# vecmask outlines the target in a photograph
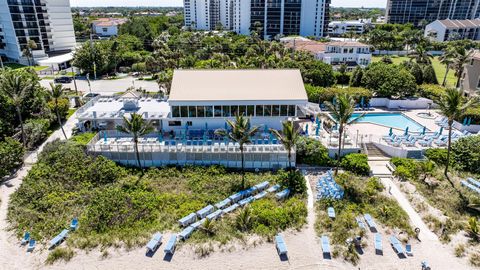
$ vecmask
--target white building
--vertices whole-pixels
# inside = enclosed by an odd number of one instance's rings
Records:
[[[29,40],[35,41],[38,47],[32,51],[34,61],[47,58],[50,55],[56,55],[72,51],[76,45],[69,0],[2,0],[0,3],[0,55],[4,62],[17,62],[23,64],[28,64],[29,60],[23,56],[22,50],[27,46]]]
[[[347,70],[351,70],[357,66],[364,67],[368,66],[371,62],[372,55],[370,50],[370,46],[356,41],[333,41],[325,43],[309,40],[308,41],[302,40],[291,40],[286,43],[287,47],[311,53],[316,59],[328,64],[332,65],[335,70],[338,67],[343,64],[347,65]]]
[[[480,40],[480,19],[466,20],[454,20],[446,19],[444,20],[437,20],[429,24],[425,27],[424,36],[440,42],[452,40],[470,39],[471,40]]]
[[[249,35],[252,30],[257,30],[266,38],[273,38],[279,36],[297,35],[321,37],[327,35],[328,17],[330,0],[273,0],[269,1],[263,0],[184,0],[185,26],[200,30],[215,30],[221,28],[234,31],[240,34]]]
[[[465,91],[465,94],[469,96],[480,96],[480,51],[476,50],[472,55],[469,63],[465,65],[462,77],[460,83],[460,88]]]
[[[360,35],[364,33],[366,29],[372,25],[371,23],[371,19],[359,19],[361,20],[345,21],[333,21],[328,24],[328,32],[330,36],[341,36],[348,33],[353,33],[357,35]]]
[[[124,18],[100,18],[92,22],[92,27],[93,33],[97,34],[99,36],[108,37],[113,36],[117,36],[118,34],[118,29],[120,25],[126,23],[128,20]]]

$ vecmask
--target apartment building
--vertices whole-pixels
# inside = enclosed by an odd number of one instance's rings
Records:
[[[92,27],[93,33],[97,34],[99,36],[108,37],[113,36],[117,36],[118,32],[119,26],[127,22],[129,20],[125,18],[100,18],[92,22]]]
[[[480,0],[439,0],[435,1],[429,0],[388,0],[387,4],[386,19],[387,23],[400,23],[398,24],[412,23],[416,26],[424,22],[429,23],[438,20],[448,19],[459,20],[474,19],[480,17]]]
[[[453,20],[447,19],[445,20],[437,20],[427,25],[424,32],[424,36],[436,41],[443,42],[443,41],[456,40],[466,39],[475,40],[480,40],[480,19],[468,20]]]
[[[344,35],[348,33],[353,33],[357,35],[360,35],[364,33],[368,27],[372,26],[371,19],[359,19],[361,20],[341,21],[333,21],[328,24],[328,32],[329,36],[340,36]]]
[[[30,60],[23,56],[22,52],[27,46],[29,40],[33,40],[37,45],[36,49],[32,50],[33,62],[50,57],[51,56],[70,52],[74,49],[76,44],[71,13],[69,0],[2,0],[0,3],[0,55],[4,62],[17,62],[23,64],[28,64]]]
[[[265,38],[270,39],[280,36],[299,35],[320,37],[327,35],[330,0],[184,0],[185,26],[201,30],[212,30],[221,29],[234,31],[240,34],[249,35],[252,30],[256,31]]]

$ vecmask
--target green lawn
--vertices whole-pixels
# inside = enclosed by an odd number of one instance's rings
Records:
[[[439,62],[438,57],[434,57],[432,60],[432,64],[436,74],[438,82],[442,83],[445,75],[446,69],[444,65]],[[454,72],[450,70],[447,77],[447,86],[453,87],[457,84],[456,83],[457,78],[455,77]],[[392,60],[394,64],[399,64],[403,62],[404,61],[408,61],[411,59],[405,56],[398,57],[400,56],[392,56]],[[377,62],[381,60],[382,56],[372,56],[372,62]]]
[[[28,66],[23,65],[16,63],[7,63],[3,65],[6,67],[10,67],[8,68],[16,69],[27,68]],[[36,71],[40,71],[48,68],[48,66],[33,66],[32,68]]]

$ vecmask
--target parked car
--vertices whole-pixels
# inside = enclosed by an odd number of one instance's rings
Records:
[[[67,76],[64,76],[56,78],[54,80],[55,83],[70,83],[72,82],[72,78]]]
[[[99,93],[88,93],[83,96],[85,98],[90,98],[88,99],[93,98],[100,95]]]

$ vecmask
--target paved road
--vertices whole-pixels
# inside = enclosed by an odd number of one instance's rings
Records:
[[[139,80],[130,76],[125,78],[112,80],[91,80],[91,86],[92,92],[96,93],[100,93],[103,95],[111,95],[115,93],[124,91],[131,86],[140,87],[150,92],[154,92],[159,91],[159,87],[156,81],[149,81]],[[87,81],[84,79],[77,79],[76,81],[78,90],[84,93],[88,93],[89,89]],[[49,84],[54,80],[46,79],[40,81],[40,84],[45,87],[50,87]],[[67,88],[75,89],[73,82],[68,84],[62,84]]]

